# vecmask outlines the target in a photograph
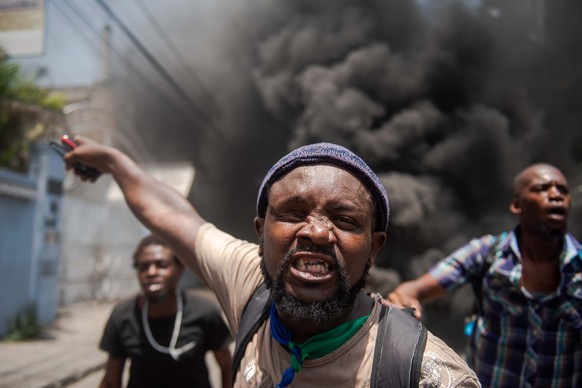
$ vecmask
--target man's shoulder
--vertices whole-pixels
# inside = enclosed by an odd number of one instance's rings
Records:
[[[474,372],[460,356],[442,340],[428,331],[427,341],[423,357],[421,373],[421,386],[477,387],[481,386],[477,377]]]
[[[567,233],[566,235],[566,239],[569,239],[575,250],[579,252],[578,253],[582,258],[582,245],[579,240],[576,239],[571,233]]]
[[[226,231],[219,228],[214,224],[207,222],[201,226],[196,238],[197,254],[199,245],[202,249],[207,244],[214,242],[219,244],[230,245],[239,249],[246,248],[250,248],[254,250],[259,245],[256,243],[250,242],[244,239],[239,238],[232,235]]]
[[[504,231],[497,233],[491,233],[482,235],[472,240],[473,241],[489,247],[495,247],[500,248],[506,245],[506,244],[513,233],[513,231],[509,230],[508,231]]]

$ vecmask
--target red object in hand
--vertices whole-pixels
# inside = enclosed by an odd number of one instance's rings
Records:
[[[72,150],[76,148],[77,148],[78,145],[67,135],[62,135],[61,138],[61,142],[67,146]]]
[[[69,152],[73,150],[78,147],[78,144],[67,135],[62,135],[61,140],[62,146],[54,142],[50,142],[50,146],[63,157]],[[98,169],[79,163],[74,163],[73,166],[75,171],[83,175],[92,179],[96,179],[102,174]]]

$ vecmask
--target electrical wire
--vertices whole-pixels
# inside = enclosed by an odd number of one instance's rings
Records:
[[[51,1],[52,5],[66,18],[73,27],[77,29],[86,40],[97,49],[101,49],[100,43],[101,41],[101,34],[96,27],[91,24],[87,18],[77,6],[67,2]],[[123,141],[124,145],[136,155],[140,155],[140,160],[145,161],[149,160],[145,151],[145,146],[138,140],[134,139],[133,141]],[[150,88],[152,92],[157,91],[145,76],[137,71],[129,73],[129,78],[132,78],[137,85],[145,85]],[[106,54],[111,61],[112,65],[122,72],[124,68],[130,67],[130,64],[126,63],[123,57],[107,52]],[[130,89],[135,91],[134,95],[140,100],[147,105],[151,103],[147,100],[140,98],[141,94],[132,84],[122,77],[120,81]],[[61,4],[65,4],[76,17],[76,20],[66,11],[62,8]],[[131,150],[131,144],[138,144],[139,148]],[[80,19],[87,28],[84,28],[78,23]],[[122,111],[121,114],[128,119],[130,118]],[[97,36],[96,40],[92,36]],[[134,79],[139,76],[139,80]],[[121,111],[117,110],[117,114]]]
[[[220,114],[220,107],[217,100],[191,67],[189,67],[185,58],[177,47],[169,37],[167,33],[147,6],[143,0],[135,0],[139,7],[142,13],[146,18],[152,27],[156,34],[160,37],[164,44],[176,58],[177,61],[185,74],[189,75],[192,80],[196,83],[202,92],[204,98],[210,102],[213,113]]]
[[[138,50],[150,64],[175,91],[184,100],[190,102],[191,106],[206,122],[208,127],[214,130],[210,133],[220,139],[222,143],[232,150],[235,150],[226,137],[222,132],[204,112],[199,109],[197,105],[185,91],[167,71],[161,64],[147,49],[140,41],[127,27],[113,11],[103,0],[95,0],[95,2],[101,6],[106,13],[124,33]]]

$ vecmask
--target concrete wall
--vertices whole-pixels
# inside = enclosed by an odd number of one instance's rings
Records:
[[[109,203],[105,199],[99,200],[78,195],[80,190],[65,195],[65,210],[63,216],[62,262],[60,274],[60,297],[61,305],[90,300],[109,300],[118,298],[137,291],[137,285],[131,263],[131,256],[137,241],[145,235],[146,231],[137,221],[123,202]],[[98,190],[102,187],[89,186]]]
[[[139,223],[127,206],[115,182],[107,174],[94,183],[84,183],[70,175],[65,181],[65,190],[63,212],[62,248],[60,272],[60,303],[64,305],[91,300],[112,300],[121,298],[139,291],[135,272],[131,265],[133,252],[139,240],[149,232]],[[193,178],[193,169],[189,166],[180,165],[167,167],[143,168],[183,193],[190,188]],[[201,284],[189,271],[185,271],[181,284],[184,287],[194,287]]]

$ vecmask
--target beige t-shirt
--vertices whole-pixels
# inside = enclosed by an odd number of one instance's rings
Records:
[[[199,275],[210,289],[214,291],[223,309],[229,326],[234,336],[238,331],[242,312],[253,291],[263,280],[260,268],[260,259],[256,244],[237,239],[217,229],[211,224],[206,224],[200,229],[196,244],[196,253],[200,270]],[[290,387],[369,387],[380,309],[380,304],[376,302],[369,318],[360,330],[348,341],[337,349],[322,358],[304,361],[300,372],[296,373]],[[290,366],[290,353],[271,337],[268,318],[266,323],[261,325],[247,347],[236,375],[235,387],[272,387],[280,381],[283,371]],[[420,387],[480,387],[480,383],[474,373],[460,357],[442,341],[429,332],[422,364]]]

